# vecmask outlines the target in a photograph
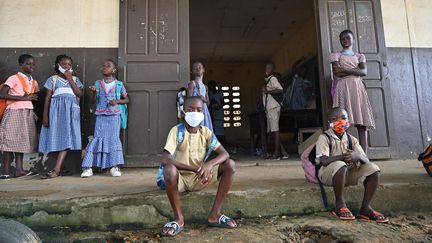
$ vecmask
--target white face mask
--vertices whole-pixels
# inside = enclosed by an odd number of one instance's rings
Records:
[[[190,125],[192,127],[196,127],[204,120],[204,116],[203,112],[184,112],[185,114],[185,120],[189,126]]]
[[[58,65],[58,68],[60,72],[64,74],[66,71],[74,72],[73,71],[71,67],[69,70],[64,69],[61,65]]]

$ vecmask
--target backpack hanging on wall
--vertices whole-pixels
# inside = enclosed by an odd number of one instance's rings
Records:
[[[432,144],[430,145],[429,145],[425,151],[419,155],[418,160],[421,161],[425,169],[428,174],[428,175],[432,177]]]

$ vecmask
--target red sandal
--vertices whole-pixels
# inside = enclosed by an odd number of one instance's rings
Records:
[[[355,220],[355,217],[350,210],[346,207],[342,207],[337,211],[333,211],[332,214],[339,218],[341,220]]]
[[[389,223],[389,219],[387,218],[381,213],[374,210],[370,210],[366,215],[364,214],[360,214],[359,217],[362,220],[371,221],[371,220],[376,222],[379,223]]]

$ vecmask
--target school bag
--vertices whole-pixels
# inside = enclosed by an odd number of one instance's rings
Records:
[[[319,179],[318,174],[320,167],[321,169],[321,164],[316,164],[316,143],[311,145],[301,154],[302,166],[304,170],[306,179],[310,182],[315,184],[319,184],[321,195],[323,202],[324,207],[328,209],[328,202],[327,197],[324,186]],[[323,132],[328,141],[329,145],[329,154],[331,157],[332,151],[332,138],[327,132]],[[350,134],[346,133],[348,140],[348,149],[353,150],[352,138]]]
[[[128,111],[127,104],[118,104],[120,108],[121,122],[121,129],[126,129],[127,127]],[[115,88],[116,95],[116,99],[119,100],[121,99],[121,94],[122,82],[118,80],[116,80],[116,90]],[[96,88],[96,98],[98,101],[99,97],[99,93],[101,86],[101,80],[97,80],[95,84]]]
[[[428,175],[432,177],[432,144],[428,146],[425,151],[418,156],[418,161],[421,161],[425,169],[428,174]]]
[[[11,101],[9,102],[5,99],[0,99],[0,121],[1,121],[4,115],[6,109],[8,105],[14,102],[15,101]],[[27,84],[25,80],[20,76],[17,74],[16,74],[21,83],[21,85],[23,86],[23,90],[27,85]],[[36,81],[34,80],[33,79],[32,86],[30,89],[30,92],[28,93],[25,91],[27,94],[34,93],[35,87],[35,85]],[[2,84],[0,84],[0,90],[4,87],[4,83]]]
[[[279,105],[283,106],[286,96],[285,93],[286,93],[284,87],[283,88],[283,92],[281,93],[274,94],[270,94],[279,104]],[[266,87],[267,85],[270,81],[272,77],[274,77],[276,78],[278,83],[282,85],[280,81],[276,76],[272,75],[268,78],[268,81],[266,83]]]
[[[177,118],[180,119],[181,119],[181,112],[183,109],[184,102],[186,98],[186,90],[179,90],[177,94],[176,104],[177,110]]]
[[[185,124],[181,123],[177,125],[177,143],[176,148],[172,157],[175,161],[177,152],[181,144],[184,140],[185,130]],[[161,190],[165,190],[164,176],[163,174],[164,166],[161,164],[159,167],[156,178],[156,184]],[[218,141],[214,133],[213,132],[211,141],[205,157],[203,162],[207,161],[207,160],[216,147],[218,143]]]

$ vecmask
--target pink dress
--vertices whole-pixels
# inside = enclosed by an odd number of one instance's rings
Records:
[[[350,124],[364,126],[368,129],[375,129],[375,124],[372,109],[366,90],[365,86],[360,76],[349,75],[348,76],[337,79],[336,89],[334,93],[333,102],[333,107],[340,107],[344,109],[348,112]],[[330,57],[330,62],[336,62],[338,61],[341,67],[350,69],[357,68],[360,62],[366,63],[366,57],[362,54],[356,54],[352,56],[344,55],[340,53],[332,53]]]

